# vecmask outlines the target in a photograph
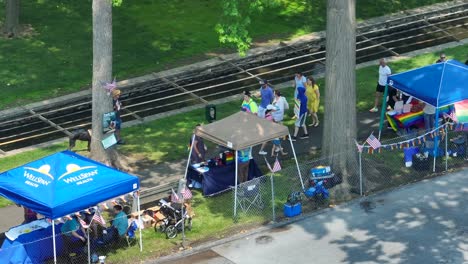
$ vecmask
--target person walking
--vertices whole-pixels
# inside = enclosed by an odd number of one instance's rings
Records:
[[[258,116],[261,118],[265,118],[265,115],[266,107],[273,101],[274,97],[273,91],[269,84],[267,80],[261,80],[260,83],[261,87],[256,95],[257,98],[258,96],[261,100],[260,104],[258,107]]]
[[[241,110],[245,112],[251,113],[257,115],[258,111],[258,107],[256,103],[251,97],[251,93],[248,91],[244,91],[243,100],[241,107]]]
[[[389,66],[388,67],[387,62],[385,58],[383,58],[379,60],[379,72],[378,70],[379,75],[375,96],[374,107],[368,111],[373,112],[378,112],[378,108],[379,102],[381,97],[384,92],[386,84],[387,84],[388,76],[391,75],[391,70]]]
[[[294,88],[295,88],[294,93],[294,97],[296,100],[298,93],[298,88],[301,87],[305,88],[306,86],[307,79],[306,78],[301,72],[297,72],[295,75],[294,82]],[[296,114],[295,116],[294,114],[293,119],[297,118]]]
[[[307,106],[307,98],[305,94],[305,88],[303,87],[299,87],[298,89],[298,93],[297,97],[295,101],[295,106],[294,111],[297,117],[297,119],[295,123],[295,127],[294,134],[292,138],[292,142],[297,140],[297,135],[300,127],[302,127],[304,132],[303,136],[299,137],[302,139],[308,138],[309,136],[308,134],[306,124],[305,126],[308,111]]]
[[[309,117],[310,115],[312,120],[310,125],[309,126],[319,127],[319,121],[317,113],[318,111],[320,100],[320,95],[319,88],[315,81],[313,77],[310,77],[307,81],[306,90],[306,94],[308,101],[308,103]]]
[[[288,103],[279,90],[275,90],[274,93],[274,99],[272,104],[274,107],[273,111],[272,109],[272,114],[274,122],[279,123],[281,124],[284,118],[284,113],[286,109],[290,109]]]

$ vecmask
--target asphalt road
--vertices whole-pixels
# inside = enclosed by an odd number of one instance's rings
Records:
[[[399,189],[367,197],[330,209],[319,212],[291,224],[254,233],[220,245],[215,242],[205,250],[193,249],[196,254],[179,259],[175,258],[153,263],[177,264],[187,263],[196,264],[225,264],[322,263],[398,263],[423,264],[442,263],[459,264],[468,263],[468,169],[459,172],[445,175],[406,186]]]

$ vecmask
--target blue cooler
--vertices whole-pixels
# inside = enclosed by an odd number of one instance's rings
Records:
[[[310,172],[313,177],[317,177],[326,176],[331,174],[331,171],[330,166],[318,166],[311,169]]]
[[[290,203],[285,203],[284,206],[284,215],[287,217],[293,217],[301,214],[302,212],[302,208],[301,203],[297,203],[293,205],[289,204]]]

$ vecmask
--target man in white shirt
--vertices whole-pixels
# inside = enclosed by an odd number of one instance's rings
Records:
[[[373,108],[368,111],[373,112],[378,112],[378,105],[383,93],[384,93],[385,87],[387,83],[388,76],[391,75],[391,70],[387,64],[386,65],[386,60],[387,59],[383,58],[379,61],[380,66],[379,67],[379,77],[376,89],[375,99]]]

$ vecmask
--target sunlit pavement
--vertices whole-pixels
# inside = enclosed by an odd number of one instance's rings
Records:
[[[182,259],[167,260],[162,263],[208,263],[212,264],[231,263],[241,264],[282,263],[412,263],[416,264],[443,263],[468,263],[468,169],[458,172],[445,175],[413,184],[394,190],[356,200],[346,204],[311,215],[295,223],[253,234],[218,246],[214,241],[208,249]]]

